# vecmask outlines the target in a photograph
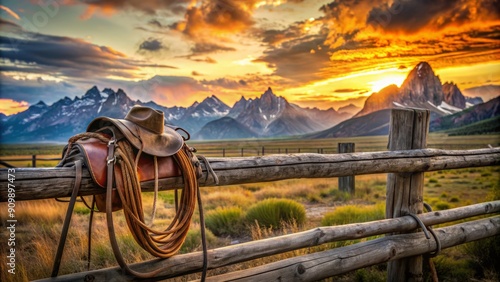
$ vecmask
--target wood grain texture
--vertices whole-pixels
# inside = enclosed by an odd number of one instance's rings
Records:
[[[338,186],[340,191],[347,192],[354,196],[355,192],[355,178],[354,174],[349,176],[343,176],[338,178]],[[347,153],[351,153],[355,152],[355,143],[338,143],[338,150],[337,150],[339,154]]]
[[[324,155],[325,154],[304,154],[272,155],[261,157],[227,158],[212,158],[208,159],[219,178],[220,185],[227,185],[263,182],[299,178],[322,178],[381,173],[407,173],[459,168],[489,166],[500,165],[500,148],[486,148],[470,150],[446,150],[430,149],[395,151],[353,153]],[[75,175],[74,168],[16,168],[13,174],[15,178],[14,183],[16,190],[16,201],[65,197],[70,195]],[[104,190],[94,185],[88,172],[84,169],[80,195],[104,194]],[[160,180],[160,190],[166,190],[183,187],[181,177]],[[201,162],[204,169],[203,175],[199,180],[201,186],[214,186],[214,179],[206,173],[205,165]],[[9,182],[8,169],[0,169],[0,187],[6,187]],[[144,191],[153,191],[154,183],[151,181],[143,183],[142,187]],[[1,188],[0,193],[0,202],[5,202],[7,198],[7,189]]]
[[[419,214],[423,212],[423,196],[424,176],[424,172],[415,172],[411,173],[389,173],[387,184],[386,218],[393,218],[408,214],[408,213]],[[400,150],[425,149],[430,119],[430,113],[428,110],[408,109],[395,109],[391,111],[391,122],[390,126],[391,130],[389,137],[389,150],[393,151]],[[422,255],[413,257],[391,261],[388,265],[388,281],[400,281],[419,282],[423,281],[423,275],[422,271],[423,261]]]

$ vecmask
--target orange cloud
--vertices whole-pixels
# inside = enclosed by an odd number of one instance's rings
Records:
[[[4,10],[6,12],[13,17],[18,20],[20,20],[20,18],[18,14],[14,12],[9,8],[5,6],[1,5],[0,4],[0,9]]]
[[[339,0],[323,6],[320,10],[326,15],[320,19],[328,30],[324,44],[329,50],[331,67],[325,68],[323,74],[333,76],[348,72],[402,65],[412,65],[423,60],[433,62],[433,67],[445,67],[453,65],[464,65],[493,60],[498,60],[500,43],[497,36],[500,31],[500,21],[497,8],[500,4],[499,0],[456,0],[427,1],[409,0],[386,0],[364,1]]]
[[[252,14],[259,1],[217,0],[218,1],[203,1],[200,6],[193,5],[187,9],[184,21],[180,21],[173,25],[174,29],[182,32],[189,37],[193,39],[207,39],[212,36],[221,37],[239,32],[254,24]]]
[[[24,101],[17,101],[10,99],[0,99],[0,113],[2,113],[6,115],[10,115],[18,113],[28,109],[29,105],[28,102]]]

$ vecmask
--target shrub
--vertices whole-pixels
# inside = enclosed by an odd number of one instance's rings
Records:
[[[179,252],[182,253],[189,253],[195,251],[201,251],[202,249],[201,232],[199,228],[200,227],[196,228],[192,228],[189,230],[185,240]],[[217,239],[214,235],[210,230],[206,230],[206,236],[207,244],[209,245],[215,243]]]
[[[276,229],[280,227],[283,222],[288,223],[295,223],[300,226],[305,223],[306,217],[305,208],[299,203],[295,201],[287,199],[280,199],[271,198],[262,201],[250,207],[247,212],[246,219],[249,224],[252,224],[257,221],[259,225]]]
[[[493,236],[495,237],[486,238],[481,240],[468,243],[464,245],[464,251],[468,254],[470,258],[477,267],[479,271],[478,272],[486,273],[490,272],[492,275],[496,276],[496,279],[500,279],[500,264],[498,264],[500,257],[500,236]]]
[[[439,256],[434,259],[436,271],[439,276],[439,280],[446,281],[472,281],[466,278],[470,278],[474,277],[474,271],[468,264],[467,260],[457,260],[443,256]]]
[[[339,207],[333,211],[326,214],[323,218],[321,222],[322,226],[342,225],[351,223],[355,223],[378,220],[385,218],[385,208],[384,204],[376,204],[378,205],[366,206],[355,206],[351,205]]]
[[[334,189],[331,189],[325,193],[323,192],[319,195],[324,198],[329,197],[334,201],[347,201],[351,199],[351,194],[348,192],[340,191],[340,190],[336,188],[332,188]]]
[[[450,208],[450,205],[448,203],[442,202],[438,202],[437,204],[436,202],[436,206],[435,204],[437,210],[445,210]]]
[[[211,232],[217,236],[227,235],[234,236],[241,235],[244,229],[244,214],[241,208],[237,207],[228,207],[224,208],[218,208],[214,210],[207,212],[206,216],[205,221],[207,227]]]
[[[354,273],[354,277],[353,281],[360,282],[372,282],[381,281],[379,282],[387,281],[387,279],[385,271],[378,270],[374,267],[370,267],[372,268],[367,268],[356,270]]]
[[[459,199],[456,197],[452,197],[450,200],[450,202],[455,203],[459,202]]]
[[[438,181],[438,180],[434,178],[430,178],[429,181],[429,183],[437,183]]]

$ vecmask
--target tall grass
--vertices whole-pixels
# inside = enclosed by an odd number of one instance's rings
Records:
[[[379,220],[385,218],[385,204],[380,203],[375,205],[362,206],[356,205],[348,205],[335,208],[335,210],[324,215],[321,224],[324,226],[343,225],[352,223],[356,223]]]
[[[247,212],[246,217],[247,222],[251,223],[255,222],[264,227],[276,229],[281,226],[282,222],[289,223],[294,222],[300,226],[304,224],[306,219],[306,212],[304,207],[300,204],[292,200],[286,199],[277,199],[273,198],[264,200],[251,206]]]

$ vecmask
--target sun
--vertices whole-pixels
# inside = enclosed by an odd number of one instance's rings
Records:
[[[369,82],[368,84],[370,84],[372,92],[378,92],[382,89],[392,84],[396,84],[399,88],[405,79],[405,75],[391,75],[389,76],[383,76],[379,79],[374,81]]]

